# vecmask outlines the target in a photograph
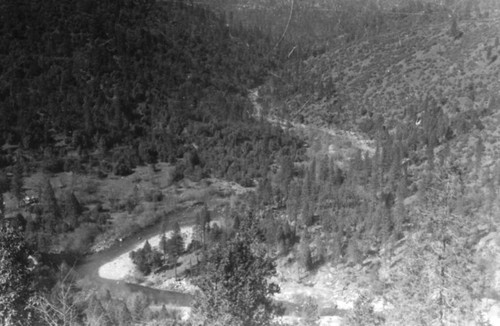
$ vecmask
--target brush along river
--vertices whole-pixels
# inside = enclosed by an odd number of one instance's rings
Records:
[[[113,263],[118,261],[120,256],[127,255],[130,251],[135,250],[143,245],[147,239],[153,244],[154,243],[151,239],[161,234],[161,220],[157,223],[145,228],[120,242],[115,242],[111,247],[96,253],[84,257],[76,267],[77,273],[83,278],[91,282],[94,287],[100,290],[108,290],[114,298],[122,299],[125,301],[136,293],[140,293],[147,297],[148,301],[153,305],[164,305],[172,307],[190,307],[193,299],[193,295],[186,293],[175,291],[158,289],[131,283],[121,280],[128,271],[118,270],[113,274]],[[169,225],[173,225],[177,221],[182,225],[181,229],[182,233],[193,225],[197,211],[195,206],[176,210],[168,214]],[[276,301],[282,303],[286,310],[286,314],[290,314],[297,309],[296,305],[290,302]],[[116,266],[120,267],[119,262]]]

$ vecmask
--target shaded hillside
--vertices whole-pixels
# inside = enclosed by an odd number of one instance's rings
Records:
[[[112,172],[123,175],[128,174],[138,164],[166,161],[179,163],[177,179],[186,174],[198,179],[209,174],[228,177],[251,185],[252,179],[261,176],[273,158],[273,146],[291,144],[289,154],[293,156],[300,145],[278,129],[255,123],[249,117],[249,103],[246,97],[247,89],[262,82],[269,67],[276,67],[276,62],[268,54],[269,42],[259,29],[228,28],[224,16],[187,2],[73,1],[22,2],[1,1],[1,10],[0,97],[0,143],[6,151],[1,159],[3,167],[15,161],[9,150],[18,147],[31,154],[22,157],[44,160],[43,166],[54,173],[63,170]],[[253,164],[242,162],[243,157]]]

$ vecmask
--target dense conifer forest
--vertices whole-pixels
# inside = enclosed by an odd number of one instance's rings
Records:
[[[498,70],[498,5],[495,1],[353,0],[309,1],[232,1],[80,0],[48,1],[0,0],[0,247],[0,325],[435,325],[495,325],[489,309],[498,306],[496,248],[499,181],[495,138],[500,85],[493,79]],[[102,277],[102,267],[119,260],[128,260],[134,272],[120,278]],[[182,287],[167,288],[165,279]]]

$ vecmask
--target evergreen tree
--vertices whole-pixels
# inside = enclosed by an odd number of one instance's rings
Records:
[[[294,168],[293,161],[290,157],[282,155],[281,157],[280,155],[280,170],[278,179],[280,183],[281,187],[281,192],[284,194],[288,194],[290,182],[293,180],[293,174]]]
[[[297,218],[299,214],[299,211],[301,207],[301,186],[300,181],[294,180],[290,186],[289,193],[287,197],[287,211],[290,223],[293,223],[295,228],[297,228]]]
[[[44,225],[45,230],[48,232],[52,232],[56,231],[61,232],[65,229],[63,224],[61,222],[61,212],[58,204],[56,199],[54,191],[50,182],[50,179],[46,176],[44,179],[42,186],[41,195],[42,218]]]
[[[196,223],[199,227],[201,234],[202,242],[205,248],[206,248],[207,233],[209,231],[210,227],[211,218],[210,217],[210,213],[206,204],[204,204],[201,210],[197,216],[197,220]]]
[[[179,258],[184,252],[184,242],[178,222],[174,223],[173,233],[171,239],[169,239],[168,244],[169,261],[174,264],[175,277],[177,278],[177,262]]]
[[[256,229],[249,221],[242,222],[243,230],[233,239],[223,244],[219,244],[209,253],[203,275],[194,281],[200,289],[200,293],[196,297],[193,306],[193,323],[200,325],[221,325],[262,326],[271,325],[273,317],[278,311],[278,306],[272,301],[272,296],[279,291],[279,287],[273,283],[269,283],[268,279],[275,274],[275,265],[268,257],[252,248],[252,244],[256,238]]]
[[[463,33],[464,32],[459,31],[458,26],[456,15],[453,15],[451,20],[450,35],[454,38],[456,39],[460,38]]]
[[[23,198],[23,169],[19,160],[17,161],[15,165],[13,171],[10,188],[11,192],[18,202],[18,205],[22,202]]]
[[[475,152],[475,168],[476,174],[480,174],[479,173],[481,169],[482,160],[484,155],[485,147],[482,138],[479,138],[476,143]]]
[[[182,236],[180,226],[178,222],[177,221],[174,225],[173,230],[172,237],[170,240],[171,244],[170,249],[170,254],[175,257],[177,258],[181,256],[184,252],[184,246],[185,248],[184,240]]]
[[[165,258],[168,252],[168,243],[165,232],[163,233],[160,239],[159,247],[163,254],[163,259],[165,262]]]
[[[336,232],[332,234],[332,237],[330,245],[331,254],[331,258],[334,262],[339,261],[342,255],[342,241],[340,232]]]
[[[5,209],[4,194],[0,192],[0,225],[2,225],[4,223],[3,220],[5,216]]]
[[[152,252],[152,248],[149,242],[150,241],[146,241],[142,249],[143,253],[147,256],[148,255]]]
[[[233,228],[235,231],[239,230],[240,226],[240,219],[239,215],[236,215],[234,218],[233,224]]]
[[[330,163],[329,159],[327,155],[324,155],[321,160],[319,164],[318,180],[322,185],[326,183],[330,180],[330,172],[331,174],[330,167]]]
[[[314,219],[314,210],[312,206],[313,205],[308,202],[310,201],[305,201],[302,210],[302,222],[304,226],[308,227],[313,225]]]
[[[159,267],[161,264],[161,254],[157,251],[152,249],[152,248],[148,241],[146,241],[142,249],[135,251],[131,251],[129,255],[133,262],[141,272],[145,275],[149,275],[153,269]]]
[[[307,271],[309,271],[313,268],[313,264],[311,251],[310,249],[309,240],[307,239],[303,236],[301,239],[299,247],[299,262],[302,267]]]
[[[165,305],[162,305],[162,307],[159,313],[158,318],[160,320],[165,320],[169,318],[169,315]]]
[[[140,324],[144,323],[146,313],[148,309],[149,303],[146,296],[142,293],[137,293],[136,295],[130,298],[131,302],[129,302],[131,307],[130,309],[132,317],[134,324]]]
[[[65,220],[69,227],[73,229],[74,228],[78,226],[78,219],[82,213],[83,209],[80,203],[73,192],[69,192],[66,196],[66,198],[64,204],[64,210]]]
[[[280,255],[284,254],[287,250],[286,241],[286,237],[282,226],[281,225],[278,229],[277,238],[277,254]]]

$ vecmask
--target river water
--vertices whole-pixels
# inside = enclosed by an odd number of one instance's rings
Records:
[[[88,280],[98,288],[109,290],[112,296],[116,298],[127,299],[134,293],[141,293],[145,295],[152,304],[162,304],[180,306],[190,306],[192,299],[192,295],[173,291],[161,290],[126,282],[106,279],[100,277],[98,271],[101,266],[130,251],[139,243],[149,238],[157,235],[161,233],[161,220],[157,223],[147,227],[120,242],[117,242],[107,249],[84,257],[75,268],[77,273],[80,277]],[[168,221],[171,226],[176,222],[186,225],[193,222],[195,218],[194,208],[188,208],[175,210],[167,215]]]
[[[151,304],[158,305],[162,304],[181,307],[190,307],[193,299],[192,295],[184,293],[166,290],[161,290],[126,282],[106,279],[100,277],[98,271],[101,266],[130,251],[139,243],[161,233],[161,220],[159,222],[143,229],[131,236],[125,239],[121,242],[117,242],[107,249],[84,257],[75,268],[79,276],[88,280],[100,290],[109,290],[113,298],[122,299],[125,301],[135,293],[141,293],[146,296]],[[175,222],[179,222],[180,226],[191,225],[195,220],[195,216],[197,207],[192,207],[175,210],[167,215],[170,227]],[[296,305],[290,302],[276,301],[282,304],[285,309],[285,314],[288,314],[297,309]]]

